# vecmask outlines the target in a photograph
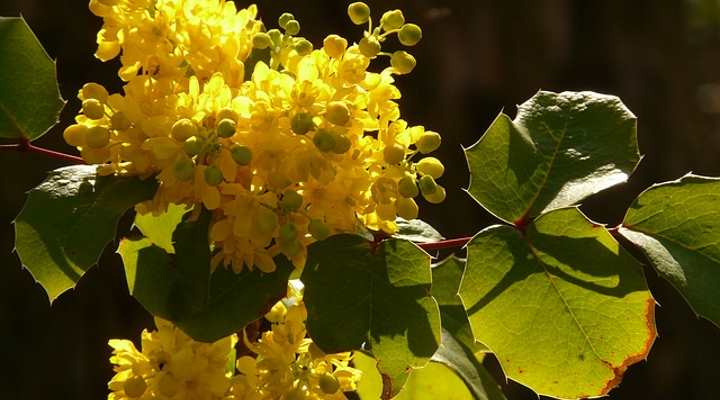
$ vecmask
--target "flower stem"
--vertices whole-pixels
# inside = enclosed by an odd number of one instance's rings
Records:
[[[19,143],[3,145],[0,145],[0,151],[6,150],[11,150],[23,152],[33,152],[45,155],[46,156],[75,164],[85,164],[85,160],[80,157],[71,155],[40,147],[34,145],[27,139],[22,138]]]

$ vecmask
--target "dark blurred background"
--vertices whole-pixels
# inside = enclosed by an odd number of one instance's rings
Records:
[[[492,1],[407,0],[370,2],[376,16],[384,9],[401,7],[409,20],[423,26],[425,38],[413,51],[420,63],[412,75],[399,78],[404,118],[443,133],[444,143],[439,156],[448,168],[442,183],[449,188],[447,202],[437,206],[423,204],[421,215],[449,237],[472,234],[495,221],[461,189],[468,184],[468,174],[461,148],[475,142],[501,109],[514,116],[516,106],[539,90],[590,90],[618,95],[639,118],[639,141],[645,157],[630,183],[592,197],[581,207],[592,218],[615,226],[634,197],[652,183],[675,179],[690,171],[700,174],[720,176],[720,0]],[[151,317],[128,295],[118,255],[109,247],[97,268],[90,270],[74,290],[64,294],[50,308],[45,292],[21,266],[13,250],[12,220],[21,209],[26,191],[40,183],[49,170],[63,165],[38,154],[0,153],[0,330],[4,345],[0,352],[0,399],[105,399],[106,383],[110,376],[108,338],[116,337],[137,339],[140,329],[151,326]],[[678,294],[650,269],[645,269],[652,291],[661,305],[656,317],[660,336],[647,361],[630,368],[621,387],[611,392],[611,399],[715,399],[720,375],[720,330],[694,316]],[[62,95],[69,100],[59,125],[37,143],[42,146],[73,153],[60,136],[80,106],[75,93],[86,81],[97,81],[116,91],[120,88],[116,63],[101,63],[93,57],[96,33],[102,21],[89,13],[86,0],[1,0],[0,16],[24,15],[52,57],[57,59]],[[271,26],[283,10],[293,12],[302,24],[304,34],[318,45],[329,32],[360,39],[361,31],[345,18],[346,1],[267,0],[258,2],[264,21]],[[502,384],[509,399],[536,399],[532,392],[515,383]],[[486,362],[493,371],[499,370],[492,358]]]

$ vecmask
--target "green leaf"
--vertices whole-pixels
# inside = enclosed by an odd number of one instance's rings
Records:
[[[395,221],[398,228],[393,237],[410,241],[417,243],[426,243],[439,241],[445,238],[434,228],[426,222],[419,219],[410,220],[406,220],[402,218],[399,218]]]
[[[440,318],[437,304],[430,294],[431,276],[429,256],[411,242],[397,239],[389,239],[382,242],[373,249],[371,243],[356,235],[338,235],[316,243],[310,246],[306,265],[301,278],[305,285],[304,300],[308,309],[308,330],[315,343],[327,353],[333,353],[361,349],[365,343],[379,362],[378,367],[388,383],[387,392],[394,394],[398,392],[412,369],[424,366],[434,354],[440,340]]]
[[[71,288],[90,267],[96,264],[106,245],[115,238],[117,225],[122,215],[136,204],[152,197],[158,184],[152,179],[143,180],[136,178],[114,177],[97,177],[95,166],[77,165],[52,171],[43,183],[29,192],[25,205],[15,221],[15,244],[18,255],[22,263],[45,289],[51,302],[67,289]]]
[[[463,305],[467,311],[474,336],[495,353],[507,377],[526,385],[539,394],[568,399],[603,396],[618,384],[625,370],[631,365],[646,358],[656,336],[654,317],[655,302],[648,290],[640,265],[625,251],[605,228],[591,222],[576,208],[554,210],[541,216],[523,232],[508,226],[494,226],[482,231],[469,243],[467,265],[460,290]]]
[[[484,208],[506,222],[513,223],[529,220],[542,212],[575,204],[592,194],[626,181],[640,160],[637,144],[636,118],[617,97],[588,92],[564,92],[559,94],[541,91],[519,107],[515,120],[501,113],[479,141],[465,151],[472,177],[468,191]]]
[[[175,244],[175,254],[170,254],[147,239],[121,241],[118,251],[123,259],[130,293],[151,313],[171,321],[196,340],[207,342],[212,342],[239,331],[250,322],[254,321],[286,294],[288,278],[292,269],[291,263],[283,257],[276,257],[277,271],[266,275],[257,270],[251,271],[246,269],[237,274],[220,266],[213,272],[210,266],[210,251],[208,237],[210,214],[204,211],[197,221],[186,221],[178,225],[173,236]]]
[[[57,80],[55,64],[50,58],[23,18],[11,17],[13,18],[0,17],[0,78],[0,138],[23,138],[33,140],[39,138],[58,122],[59,114],[65,103],[60,94]]]
[[[433,361],[443,364],[452,369],[464,382],[467,387],[472,393],[475,399],[482,400],[504,400],[506,399],[499,386],[485,368],[471,349],[455,339],[451,333],[443,329],[441,346],[433,357]],[[440,396],[436,398],[446,398]]]
[[[468,388],[465,383],[451,368],[440,362],[431,362],[424,367],[420,369],[413,370],[408,379],[407,383],[395,398],[395,400],[434,400],[438,399],[449,400],[471,400],[476,399]],[[478,399],[485,400],[486,398],[479,397]]]
[[[432,267],[433,284],[431,293],[438,303],[441,315],[442,328],[454,336],[454,339],[460,342],[474,353],[488,350],[483,344],[475,341],[469,323],[468,318],[458,293],[462,276],[465,266],[465,260],[452,255],[446,258]]]
[[[186,205],[179,205],[170,203],[168,207],[167,211],[158,215],[154,215],[151,213],[141,214],[137,214],[135,218],[134,224],[151,243],[156,245],[166,251],[167,253],[174,254],[173,239],[173,234],[178,224],[182,221],[183,217],[188,211]]]
[[[684,297],[695,312],[720,327],[720,179],[693,175],[687,175],[679,180],[656,185],[647,190],[636,199],[626,214],[620,233],[629,240],[641,248],[660,276],[669,281]]]

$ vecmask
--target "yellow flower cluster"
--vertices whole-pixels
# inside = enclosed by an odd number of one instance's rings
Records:
[[[407,74],[415,67],[415,58],[405,51],[382,52],[382,44],[394,34],[405,47],[415,45],[422,36],[419,26],[406,22],[401,10],[387,11],[374,28],[367,4],[353,2],[347,10],[352,22],[369,26],[357,45],[335,34],[326,37],[320,50],[298,35],[301,24],[288,12],[279,17],[279,29],[266,30],[254,5],[238,11],[230,0],[91,0],[90,9],[105,20],[98,37],[97,57],[105,61],[120,55],[120,78],[126,82],[122,94],[110,94],[100,84],[90,83],[81,88],[82,112],[64,133],[65,141],[78,148],[86,161],[100,165],[98,173],[153,176],[161,183],[153,201],[138,207],[139,212],[162,212],[171,203],[202,206],[214,212],[211,238],[217,250],[213,266],[222,263],[237,271],[255,266],[266,273],[274,270],[273,256],[282,252],[298,267],[304,266],[307,244],[339,232],[357,232],[366,228],[393,233],[397,216],[412,220],[418,216],[417,196],[422,195],[428,202],[439,203],[445,199],[445,189],[434,181],[444,174],[443,164],[435,157],[416,158],[440,147],[440,135],[402,120],[397,102],[401,95],[394,83],[394,75]],[[373,60],[388,57],[391,65],[379,72],[367,71]]]
[[[170,323],[156,317],[157,332],[142,331],[142,349],[138,351],[131,341],[115,339],[108,341],[114,352],[110,359],[116,373],[109,383],[108,400],[346,400],[345,392],[355,390],[362,373],[348,365],[352,358],[351,353],[325,354],[306,336],[305,321],[307,314],[300,292],[290,286],[292,296],[276,304],[266,317],[272,325],[271,330],[264,332],[259,340],[253,342],[245,337],[245,344],[257,357],[244,356],[237,359],[234,369],[231,362],[235,357],[237,337],[233,335],[211,344],[196,342]]]

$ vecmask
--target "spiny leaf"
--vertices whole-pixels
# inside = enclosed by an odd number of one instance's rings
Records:
[[[95,166],[79,165],[59,169],[51,172],[47,180],[29,192],[26,203],[15,221],[16,250],[22,263],[46,290],[51,302],[67,289],[72,288],[84,273],[97,262],[107,244],[114,239],[119,219],[125,212],[136,204],[153,196],[158,185],[153,179],[142,180],[138,178],[112,177],[97,177]]]
[[[528,220],[544,211],[572,205],[597,192],[626,181],[640,160],[636,135],[636,118],[617,97],[588,92],[564,92],[559,94],[541,91],[519,107],[515,120],[501,113],[478,142],[466,150],[471,176],[469,192],[484,208],[506,222],[511,223]]]
[[[628,367],[646,357],[656,337],[654,317],[655,302],[647,288],[640,265],[623,249],[606,229],[591,222],[574,207],[552,211],[539,217],[524,233],[509,226],[495,226],[482,231],[469,243],[467,265],[460,290],[463,305],[467,311],[474,336],[495,353],[507,376],[531,388],[539,394],[568,399],[603,396],[617,385]]]
[[[55,63],[51,60],[23,18],[13,18],[0,17],[0,78],[0,137],[9,138],[23,138],[31,140],[39,138],[58,122],[59,114],[65,103],[60,94],[57,80]]]
[[[393,237],[410,241],[417,243],[425,243],[443,240],[444,238],[438,231],[425,221],[418,219],[410,220],[406,220],[402,218],[397,218],[396,223],[398,228]]]
[[[121,241],[118,251],[123,259],[130,292],[149,312],[171,321],[196,340],[207,342],[212,342],[241,330],[244,326],[262,316],[265,311],[286,294],[287,282],[293,265],[281,255],[275,259],[278,271],[268,274],[246,269],[237,274],[220,266],[213,272],[210,266],[210,253],[208,234],[210,218],[209,213],[203,212],[197,221],[185,221],[178,226],[173,235],[175,254],[170,254],[147,239]]]
[[[173,239],[173,234],[177,226],[182,220],[183,217],[188,211],[185,205],[169,204],[168,209],[164,212],[158,215],[153,215],[153,213],[137,214],[135,218],[134,225],[140,230],[144,237],[148,239],[154,244],[166,251],[167,253],[174,254]]]
[[[693,175],[688,175],[678,180],[656,185],[641,194],[630,207],[619,230],[622,235],[641,248],[659,274],[673,285],[684,297],[696,313],[720,327],[720,178],[712,178]]]
[[[428,362],[438,346],[440,339],[440,318],[437,304],[430,294],[431,274],[429,256],[411,242],[395,239],[384,240],[375,250],[368,241],[356,235],[337,235],[310,246],[307,262],[301,279],[305,286],[304,299],[308,309],[308,328],[310,335],[320,348],[329,353],[361,349],[366,342],[375,357],[379,360],[378,367],[389,385],[385,388],[389,393],[397,394],[412,369],[422,367]]]

